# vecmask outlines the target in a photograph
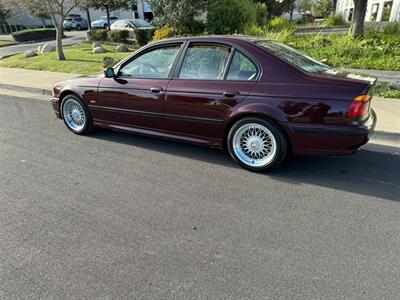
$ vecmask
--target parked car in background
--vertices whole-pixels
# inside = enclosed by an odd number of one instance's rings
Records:
[[[79,16],[69,16],[64,20],[63,25],[64,30],[87,30],[89,26],[87,20]]]
[[[376,117],[370,106],[372,96],[369,92],[377,79],[339,72],[287,46],[276,42],[253,37],[234,36],[212,36],[169,39],[152,43],[137,51],[113,67],[106,69],[104,73],[82,77],[58,83],[53,88],[52,106],[57,117],[63,120],[68,129],[77,134],[89,133],[95,126],[190,143],[227,150],[233,159],[246,169],[258,171],[276,167],[291,153],[298,155],[317,155],[326,154],[341,155],[354,153],[361,146],[367,142],[375,127]]]
[[[312,22],[316,19],[315,18],[310,11],[302,12],[300,13],[296,11],[293,11],[292,16],[291,16],[289,12],[282,14],[282,17],[287,20],[298,21],[305,20],[308,22]]]
[[[98,20],[93,21],[91,24],[92,28],[103,29],[107,29],[108,27],[107,17],[105,15]],[[111,25],[118,20],[118,17],[112,16],[110,18],[110,25]]]
[[[128,30],[130,33],[130,37],[134,37],[134,31],[137,29],[153,29],[154,27],[150,24],[144,20],[140,19],[122,19],[124,20],[119,20],[112,24],[111,26],[111,30]]]

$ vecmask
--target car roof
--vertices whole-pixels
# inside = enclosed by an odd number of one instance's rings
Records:
[[[188,41],[186,40],[193,41],[191,40],[200,41],[218,42],[223,41],[231,42],[240,41],[244,41],[252,43],[254,43],[258,41],[264,40],[266,40],[259,37],[243,35],[211,35],[207,36],[192,36],[184,37],[170,38],[158,41],[161,43],[165,42],[184,41]]]

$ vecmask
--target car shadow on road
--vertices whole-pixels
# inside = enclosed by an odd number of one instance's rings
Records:
[[[400,202],[400,155],[365,150],[361,150],[353,155],[347,156],[314,156],[292,157],[285,162],[277,169],[267,172],[253,173],[243,170],[243,177],[247,174],[267,177],[294,185],[308,184],[355,193],[361,195],[376,197]],[[169,154],[212,163],[231,168],[241,168],[229,158],[228,154],[218,150],[187,144],[168,141],[107,130],[99,129],[90,137],[98,139],[130,145]]]

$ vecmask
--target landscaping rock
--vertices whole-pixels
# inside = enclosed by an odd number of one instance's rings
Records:
[[[37,56],[36,50],[29,50],[24,52],[24,56],[25,58],[29,58],[32,57]]]
[[[128,46],[125,44],[121,44],[117,46],[116,49],[117,52],[128,52],[129,50]]]
[[[101,47],[101,46],[100,42],[93,42],[92,45],[92,49],[99,47]]]
[[[99,47],[95,47],[92,51],[93,55],[94,54],[106,53],[107,51],[107,50],[100,46]]]
[[[55,47],[49,44],[45,44],[41,49],[40,53],[42,53],[42,54],[50,52],[55,51]]]

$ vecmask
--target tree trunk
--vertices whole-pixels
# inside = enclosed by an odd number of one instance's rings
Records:
[[[360,36],[362,36],[364,32],[364,22],[366,13],[367,5],[367,0],[353,0],[354,2],[354,8],[353,17],[350,29],[350,33],[353,38]]]
[[[332,3],[331,12],[331,16],[334,16],[336,13],[337,4],[337,0],[332,0],[331,3]]]
[[[110,21],[110,10],[108,5],[106,5],[105,8],[106,8],[107,18],[108,30],[110,30],[110,24],[111,26]]]
[[[89,8],[86,8],[87,17],[88,25],[89,30],[90,30],[92,29],[91,24],[91,18]]]
[[[45,17],[40,17],[42,24],[43,28],[46,28],[46,24],[44,18]]]
[[[65,56],[63,50],[62,42],[63,32],[63,26],[61,21],[61,24],[57,26],[56,27],[56,43],[57,59],[60,60],[65,60]]]

